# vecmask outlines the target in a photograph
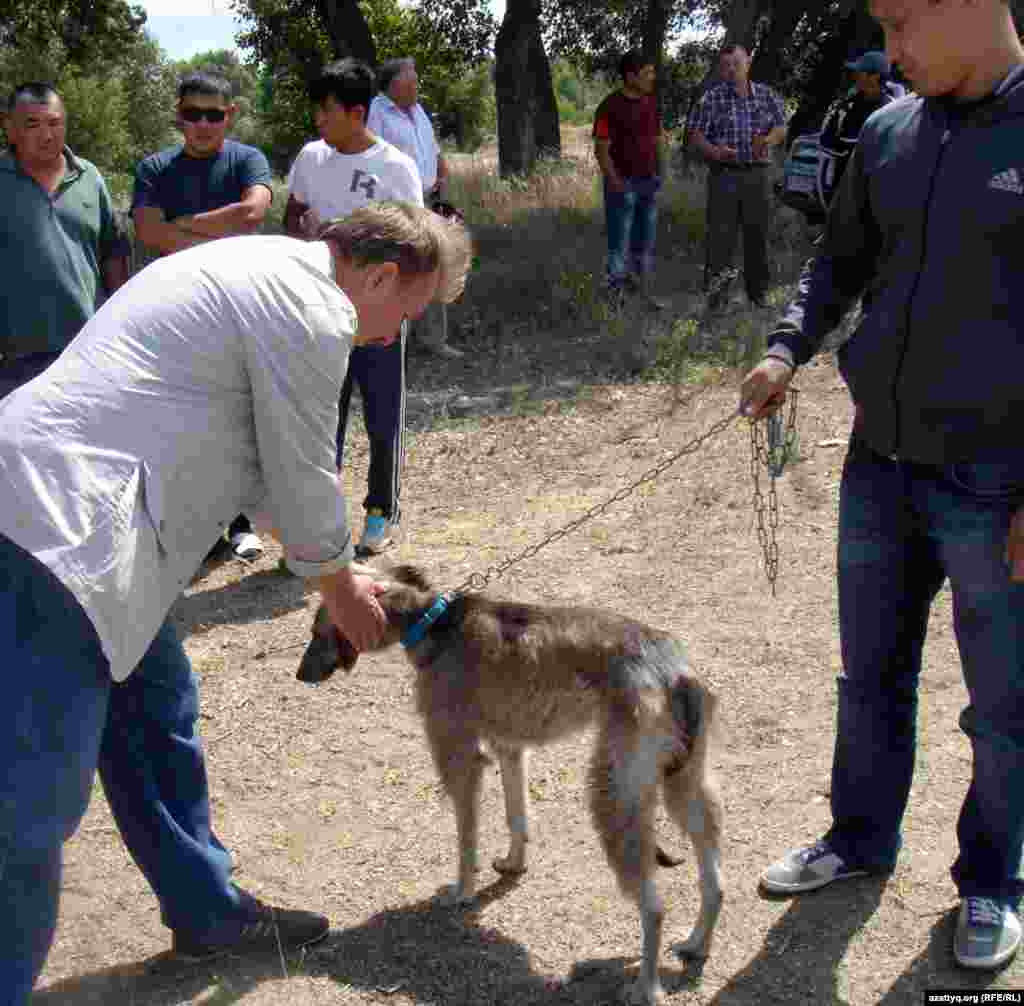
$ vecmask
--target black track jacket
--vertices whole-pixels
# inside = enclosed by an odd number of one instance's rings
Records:
[[[886,106],[868,119],[829,215],[821,252],[804,270],[797,297],[768,341],[788,348],[797,363],[806,362],[862,294],[864,315],[854,335],[840,351],[840,367],[857,407],[855,433],[879,453],[936,465],[1024,457],[1024,66],[1019,66],[983,101],[959,106],[947,100],[909,96]]]

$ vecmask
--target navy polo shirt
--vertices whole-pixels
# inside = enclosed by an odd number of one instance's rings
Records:
[[[220,151],[212,157],[198,158],[187,155],[182,144],[164,149],[142,160],[137,167],[131,210],[146,206],[160,207],[169,222],[179,217],[214,211],[240,201],[246,189],[258,184],[271,186],[272,176],[268,161],[260,149],[227,139]]]

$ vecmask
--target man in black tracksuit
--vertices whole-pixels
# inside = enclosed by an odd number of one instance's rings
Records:
[[[806,268],[797,297],[770,338],[767,355],[742,383],[741,409],[754,420],[778,408],[795,367],[806,362],[858,297],[863,296],[863,320],[840,354],[840,366],[857,408],[840,490],[838,586],[842,659],[831,791],[832,826],[820,841],[791,851],[762,874],[761,885],[774,892],[799,893],[849,877],[893,869],[913,770],[918,677],[930,604],[947,577],[952,588],[954,623],[969,701],[959,720],[973,750],[972,776],[957,825],[959,853],[951,872],[961,900],[952,950],[960,966],[992,970],[1012,958],[1020,944],[1021,851],[1024,834],[1024,221],[1024,54],[1005,0],[871,0],[872,13],[885,30],[888,57],[900,66],[918,95],[890,104],[869,119],[832,205],[820,255]]]
[[[845,67],[853,74],[855,85],[852,95],[837,104],[827,117],[822,129],[820,141],[823,149],[829,156],[823,161],[824,173],[822,188],[829,201],[837,188],[857,142],[860,132],[870,115],[902,94],[897,94],[887,79],[890,71],[888,60],[883,52],[869,50],[856,59],[845,63]]]

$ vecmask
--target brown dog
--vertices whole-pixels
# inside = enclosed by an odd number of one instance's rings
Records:
[[[525,872],[528,835],[526,751],[597,724],[598,736],[589,769],[590,805],[594,824],[623,893],[639,905],[643,929],[643,960],[639,977],[627,996],[631,1004],[654,1004],[663,998],[658,972],[664,910],[654,879],[657,849],[652,822],[660,788],[669,814],[691,839],[697,854],[701,891],[700,914],[691,934],[676,950],[684,956],[702,959],[708,955],[722,900],[720,861],[721,805],[709,775],[708,740],[715,699],[690,673],[681,644],[668,634],[615,614],[584,608],[559,608],[496,601],[481,595],[439,595],[417,569],[407,566],[383,571],[389,587],[379,598],[389,623],[379,650],[401,641],[416,672],[417,703],[438,772],[455,806],[459,844],[459,876],[448,897],[454,903],[472,899],[476,889],[478,808],[483,766],[479,753],[484,740],[500,760],[510,843],[508,855],[494,862],[495,870],[508,875]],[[322,681],[339,665],[351,670],[357,655],[338,634],[321,606],[298,676],[305,681]]]

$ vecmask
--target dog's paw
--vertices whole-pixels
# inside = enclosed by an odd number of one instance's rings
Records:
[[[524,856],[516,856],[511,853],[507,856],[494,859],[492,864],[495,871],[505,876],[519,876],[525,873],[527,868]]]
[[[472,902],[475,898],[475,891],[467,889],[457,883],[450,885],[446,885],[440,889],[438,896],[439,903],[446,907],[456,907],[463,906]]]
[[[623,989],[620,999],[626,1006],[658,1006],[666,1001],[663,988],[659,981],[648,983],[639,978]]]

